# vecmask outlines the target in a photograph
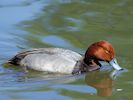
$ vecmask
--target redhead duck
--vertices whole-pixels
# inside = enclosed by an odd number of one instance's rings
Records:
[[[61,48],[44,48],[30,49],[19,53],[9,60],[8,63],[22,66],[26,68],[30,68],[34,70],[40,71],[44,71],[58,73],[70,74],[74,74],[86,72],[100,69],[100,68],[102,65],[100,61],[104,61],[110,64],[113,68],[117,70],[121,70],[122,69],[118,64],[116,60],[113,46],[108,41],[102,40],[103,41],[99,41],[90,45],[86,51],[84,56],[83,57],[79,54],[73,51]]]

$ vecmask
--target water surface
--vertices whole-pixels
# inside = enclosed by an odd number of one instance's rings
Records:
[[[133,91],[133,80],[132,76],[133,70],[132,66],[133,64],[132,60],[133,58],[132,52],[133,48],[133,27],[133,0],[113,0],[109,1],[105,0],[44,0],[14,0],[10,1],[8,0],[0,1],[0,65],[0,96],[2,100],[32,100],[43,99],[47,98],[49,100],[58,99],[72,100],[70,99],[87,100],[89,99],[94,100],[98,99],[119,100],[131,100]],[[103,39],[108,41],[112,43],[116,51],[116,57],[120,65],[128,70],[128,72],[123,73],[114,79],[110,78],[111,71],[97,71],[83,75],[79,75],[75,76],[54,74],[48,74],[44,72],[38,72],[31,70],[26,74],[23,69],[18,66],[6,65],[2,64],[5,62],[11,57],[21,50],[30,48],[55,47],[60,47],[70,49],[82,54],[83,54],[88,46],[92,43]]]

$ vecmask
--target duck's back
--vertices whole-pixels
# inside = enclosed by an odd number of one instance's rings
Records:
[[[76,62],[82,59],[82,56],[79,54],[73,51],[65,49],[59,48],[40,48],[36,49],[32,49],[21,52],[15,56],[10,60],[9,61],[10,63],[15,64],[22,66],[24,66],[35,70],[42,71],[54,72],[65,73],[72,73],[73,70],[76,64]]]

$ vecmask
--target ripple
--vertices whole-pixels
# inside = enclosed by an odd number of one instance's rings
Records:
[[[50,35],[51,36],[47,36],[43,38],[42,39],[43,42],[46,43],[57,46],[64,47],[62,46],[68,47],[72,47],[72,46],[68,41],[61,37],[60,36]]]

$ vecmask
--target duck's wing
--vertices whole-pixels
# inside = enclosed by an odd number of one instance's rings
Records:
[[[81,59],[81,55],[80,55],[77,53],[70,50],[65,49],[61,48],[37,48],[35,49],[34,47],[33,49],[25,50],[21,52],[20,52],[13,57],[9,60],[8,59],[8,63],[15,64],[15,65],[19,65],[21,60],[23,60],[26,56],[34,54],[46,54],[50,56],[51,55],[57,54],[61,54],[66,55],[75,60],[79,60],[80,57]]]
[[[31,48],[33,49],[24,50],[20,52],[6,62],[17,65],[19,65],[21,60],[23,60],[27,55],[34,54],[39,54],[44,53],[53,54],[58,51],[56,50],[60,48]]]

